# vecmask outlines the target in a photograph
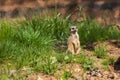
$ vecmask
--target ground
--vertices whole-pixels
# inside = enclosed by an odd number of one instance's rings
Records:
[[[86,53],[84,54],[90,57],[95,61],[94,63],[94,67],[98,67],[97,68],[96,70],[88,71],[84,71],[82,67],[81,68],[81,64],[75,63],[70,63],[66,64],[66,69],[67,71],[71,71],[72,72],[72,76],[68,79],[71,80],[82,80],[84,77],[84,80],[120,80],[120,69],[118,70],[116,70],[116,66],[120,66],[120,64],[115,64],[115,63],[110,65],[106,67],[107,66],[102,65],[102,63],[104,60],[105,59],[95,58],[97,57],[93,55],[91,50],[85,49],[82,50]],[[112,57],[116,59],[116,63],[117,61],[117,60],[120,56],[120,41],[112,40],[110,41],[108,41],[100,43],[95,44],[94,47],[95,49],[95,47],[105,45],[107,49],[108,55],[108,57]],[[54,75],[50,76],[43,73],[35,72],[37,73],[32,73],[26,76],[26,80],[58,80],[56,79],[61,80],[63,79],[58,76],[59,75],[63,74],[63,70],[62,72],[60,68],[58,72],[57,70],[56,74],[55,72]],[[28,70],[26,69],[23,71],[25,72]],[[59,65],[62,66],[62,64]]]

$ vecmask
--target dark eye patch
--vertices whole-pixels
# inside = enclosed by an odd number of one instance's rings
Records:
[[[74,29],[73,27],[72,29]]]

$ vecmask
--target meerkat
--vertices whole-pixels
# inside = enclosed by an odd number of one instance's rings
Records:
[[[68,52],[72,53],[73,54],[79,54],[80,52],[80,45],[79,36],[77,31],[78,31],[76,26],[71,26],[70,29],[70,35],[68,39]]]

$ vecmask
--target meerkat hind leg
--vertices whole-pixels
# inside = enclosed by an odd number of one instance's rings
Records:
[[[81,49],[79,48],[78,47],[76,54],[79,54]]]
[[[72,54],[76,53],[74,51],[74,45],[72,43],[68,45],[68,52],[72,53]]]

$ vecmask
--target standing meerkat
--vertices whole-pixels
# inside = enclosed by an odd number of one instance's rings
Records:
[[[79,36],[77,31],[77,27],[75,26],[71,26],[70,29],[70,35],[68,39],[68,51],[73,54],[79,54],[80,52],[80,45]]]

